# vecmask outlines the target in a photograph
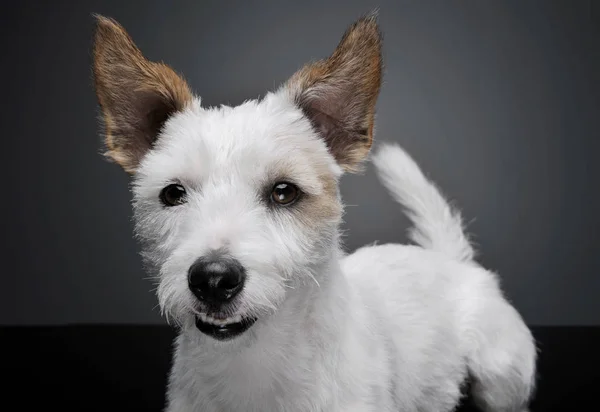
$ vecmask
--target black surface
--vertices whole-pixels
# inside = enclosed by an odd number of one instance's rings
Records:
[[[3,400],[8,407],[2,410],[50,410],[56,407],[62,411],[160,411],[164,403],[166,378],[170,365],[174,331],[166,326],[91,326],[38,327],[5,327],[0,329]],[[560,411],[591,411],[598,406],[593,403],[600,383],[600,327],[533,327],[540,351],[538,391],[531,412]],[[461,407],[460,412],[475,411],[470,405]]]

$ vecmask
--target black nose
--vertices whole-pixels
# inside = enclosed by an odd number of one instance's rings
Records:
[[[245,279],[245,271],[240,262],[234,259],[221,257],[212,259],[202,258],[198,259],[190,268],[188,274],[188,280],[189,288],[198,299],[207,303],[214,305],[220,305],[226,303],[234,298],[242,290]]]

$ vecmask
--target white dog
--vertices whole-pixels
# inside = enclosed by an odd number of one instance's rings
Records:
[[[532,335],[515,309],[504,298],[496,276],[476,263],[459,217],[408,155],[395,145],[382,146],[372,158],[386,187],[408,212],[415,226],[412,238],[419,246],[388,245],[365,247],[346,257],[341,250],[339,226],[344,212],[337,184],[343,173],[357,171],[368,156],[373,138],[374,109],[381,83],[381,36],[374,13],[353,23],[330,58],[306,65],[277,90],[236,107],[203,108],[184,80],[165,64],[148,61],[118,22],[98,15],[94,52],[94,79],[105,126],[106,154],[132,175],[136,234],[143,246],[143,257],[156,277],[159,303],[166,318],[180,329],[167,394],[166,411],[238,412],[360,412],[450,412],[460,403],[462,383],[469,377],[474,398],[484,411],[526,411],[535,383],[536,348]]]

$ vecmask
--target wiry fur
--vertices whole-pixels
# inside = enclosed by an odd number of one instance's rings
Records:
[[[100,101],[114,129],[120,131],[119,145],[113,146],[124,169],[134,171],[133,193],[136,234],[143,246],[143,257],[156,277],[160,307],[168,320],[179,328],[165,406],[168,412],[450,412],[461,399],[461,385],[468,376],[472,378],[475,397],[486,412],[523,412],[534,386],[536,352],[533,338],[518,313],[503,296],[496,276],[473,261],[473,251],[464,233],[458,212],[453,210],[412,159],[397,146],[382,146],[373,159],[383,182],[413,218],[415,246],[389,245],[365,247],[345,257],[340,248],[339,230],[343,209],[337,183],[345,170],[355,170],[368,153],[373,136],[374,105],[379,90],[381,70],[380,36],[374,16],[365,17],[351,27],[330,59],[301,70],[282,87],[259,101],[249,101],[237,107],[202,108],[199,97],[192,97],[169,114],[146,145],[149,117],[133,119],[125,104],[135,102],[139,88],[131,86],[129,74],[138,67],[154,67],[139,54],[134,60],[115,49],[132,47],[122,28],[101,18],[98,24],[109,32],[97,38],[96,71],[101,74],[109,70],[110,76],[98,76],[97,88]],[[187,286],[187,271],[195,260],[218,249],[237,259],[247,272],[247,282],[227,314],[259,319],[247,332],[231,340],[217,341],[195,328],[195,316],[204,310]],[[269,202],[268,192],[277,181],[292,181],[302,190],[302,197],[290,207],[278,207]],[[161,189],[174,182],[186,188],[185,204],[166,208],[159,200]],[[154,78],[161,84],[145,83],[156,97],[184,80],[160,76]],[[101,65],[106,56],[116,56],[117,72]],[[157,105],[142,101],[138,114],[151,112]]]

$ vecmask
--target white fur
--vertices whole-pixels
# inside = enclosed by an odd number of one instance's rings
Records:
[[[284,213],[274,214],[260,202],[258,194],[268,177],[284,169],[312,196],[321,196],[325,188],[316,170],[326,171],[337,181],[342,171],[308,122],[283,91],[234,107],[203,109],[197,99],[189,109],[169,119],[155,148],[148,153],[138,170],[133,188],[136,232],[143,244],[146,261],[156,271],[159,303],[166,317],[180,328],[168,390],[167,412],[393,412],[400,411],[439,412],[452,411],[461,398],[460,386],[468,375],[474,377],[474,394],[488,412],[524,411],[534,383],[536,349],[531,335],[518,313],[503,297],[496,276],[472,261],[473,252],[462,230],[460,218],[418,168],[417,164],[397,146],[383,146],[373,158],[385,185],[408,211],[415,225],[413,238],[420,246],[385,245],[366,247],[344,257],[339,246],[339,216],[312,229]],[[186,280],[187,269],[203,253],[223,246],[246,267],[248,278],[237,314],[258,316],[258,322],[238,338],[219,342],[199,332],[193,324],[197,309]],[[170,208],[161,207],[157,198],[161,189],[176,178],[189,190],[186,204]]]

